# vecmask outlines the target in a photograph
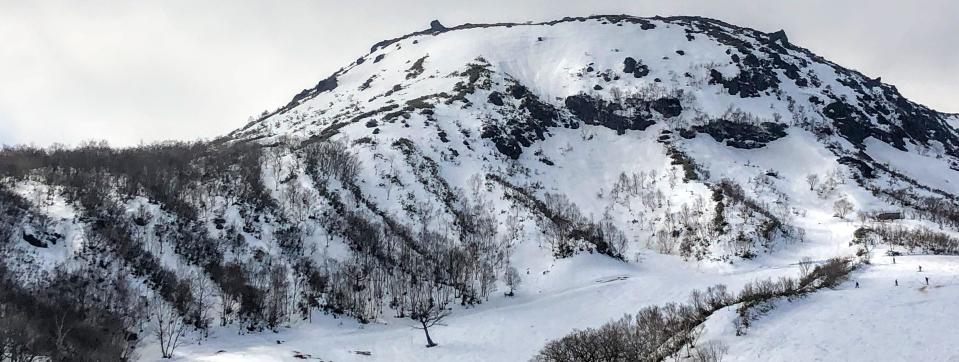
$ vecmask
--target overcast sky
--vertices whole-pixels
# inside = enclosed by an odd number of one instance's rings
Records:
[[[533,21],[594,14],[669,15],[702,15],[765,31],[785,29],[791,41],[839,63],[896,85],[907,97],[942,111],[959,112],[959,0],[900,1],[713,1],[606,1],[552,0],[464,1],[448,0],[410,1],[276,1],[238,0],[216,1],[40,1],[0,0],[0,143],[73,144],[86,139],[104,139],[121,146],[157,140],[211,138],[244,125],[250,115],[285,104],[293,95],[367,52],[374,42],[426,28],[433,18],[449,26],[466,22]]]

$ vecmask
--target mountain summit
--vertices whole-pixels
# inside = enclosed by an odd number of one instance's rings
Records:
[[[602,125],[617,131],[640,130],[659,121],[672,130],[682,130],[716,121],[733,112],[743,112],[762,120],[789,126],[801,126],[817,132],[834,132],[858,147],[871,137],[905,151],[907,144],[928,147],[932,141],[954,158],[959,144],[955,129],[947,123],[956,116],[937,112],[904,99],[894,87],[835,64],[789,42],[784,31],[765,33],[709,19],[689,17],[643,18],[624,16],[595,16],[538,23],[468,24],[447,28],[434,21],[429,29],[375,44],[370,53],[296,96],[289,104],[232,134],[237,139],[257,139],[285,135],[326,137],[351,123],[378,122],[368,133],[390,129],[398,117],[407,119],[423,109],[431,112],[437,104],[455,105],[458,111],[485,119],[474,136],[494,141],[500,151],[515,159],[532,140],[542,140],[550,127],[575,128],[582,124]],[[506,118],[528,118],[511,125]],[[614,114],[620,111],[632,114],[628,116]]]

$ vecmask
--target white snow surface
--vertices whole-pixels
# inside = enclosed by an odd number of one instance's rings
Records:
[[[898,256],[894,265],[891,257],[883,256],[853,274],[851,279],[836,289],[821,291],[794,301],[779,300],[773,309],[753,322],[744,336],[736,336],[733,321],[737,316],[735,306],[726,308],[711,317],[701,338],[702,343],[720,341],[730,347],[725,361],[836,361],[955,361],[959,360],[959,346],[955,342],[955,328],[959,319],[954,304],[959,296],[959,259],[954,256]]]

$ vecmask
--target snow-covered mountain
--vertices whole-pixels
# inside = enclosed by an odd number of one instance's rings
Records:
[[[579,328],[595,327],[645,306],[684,300],[688,293],[720,282],[735,292],[755,279],[797,275],[797,261],[849,257],[865,263],[850,278],[868,280],[856,305],[840,302],[851,281],[809,299],[769,301],[767,306],[825,301],[838,317],[865,313],[891,300],[945,306],[956,278],[954,258],[902,255],[896,267],[885,266],[893,254],[959,254],[959,116],[941,113],[905,99],[893,86],[831,62],[790,42],[784,32],[765,33],[701,17],[591,16],[540,23],[443,25],[375,44],[369,53],[294,97],[290,103],[211,143],[163,144],[118,151],[92,144],[72,150],[5,149],[2,156],[5,266],[8,283],[24,290],[72,288],[68,276],[92,281],[84,285],[104,306],[140,357],[153,360],[170,348],[156,338],[157,321],[170,320],[190,327],[183,339],[202,342],[173,349],[185,359],[343,360],[528,360],[548,342]],[[746,336],[730,335],[734,307],[725,307],[704,323],[706,332],[687,344],[699,346],[714,339],[730,346],[728,359],[848,359],[889,348],[904,356],[959,357],[955,346],[876,345],[796,350],[780,346],[776,355],[762,354],[783,337],[760,317]],[[923,288],[921,297],[892,295],[889,278],[912,286],[912,263],[923,263],[943,290]],[[441,347],[423,349],[423,335],[409,326],[425,326],[438,309],[447,323],[428,329]],[[940,314],[923,313],[940,321],[959,321],[959,313],[944,308]],[[882,315],[901,322],[908,310],[889,308]],[[847,328],[868,340],[878,328]],[[803,307],[779,307],[764,312],[771,315]],[[131,289],[117,296],[115,285]],[[75,302],[46,298],[48,304]]]

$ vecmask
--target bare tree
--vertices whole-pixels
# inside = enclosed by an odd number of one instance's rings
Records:
[[[71,325],[73,321],[68,321],[68,317],[71,317],[70,313],[64,311],[54,319],[54,326],[55,328],[54,333],[55,339],[54,344],[57,350],[64,351],[68,349],[65,343],[66,338],[73,329]],[[4,354],[0,353],[0,358],[2,358]]]
[[[819,176],[816,174],[810,174],[806,176],[806,180],[809,185],[810,189],[810,191],[813,191],[816,187],[819,182]]]
[[[411,318],[419,322],[421,326],[414,328],[423,330],[427,341],[426,348],[438,346],[431,338],[428,329],[441,323],[451,313],[447,307],[448,301],[446,298],[437,298],[432,291],[432,287],[428,285],[424,288],[430,291],[417,293],[413,292],[413,297],[410,314]]]
[[[800,271],[800,278],[805,278],[812,271],[813,265],[813,260],[809,257],[803,257],[798,263]]]
[[[504,273],[504,281],[510,289],[506,296],[514,296],[515,290],[522,280],[520,275],[516,268],[510,265],[506,269]]]
[[[692,357],[693,361],[702,362],[721,362],[727,353],[728,351],[728,346],[721,342],[715,341],[711,341],[706,343],[699,345]]]
[[[854,210],[854,206],[849,200],[844,197],[842,197],[834,203],[833,208],[836,216],[844,220],[848,214]]]
[[[207,338],[212,319],[211,310],[215,300],[214,292],[215,287],[211,281],[202,272],[197,272],[192,275],[190,283],[191,289],[195,303],[195,318],[197,326],[202,330],[202,336]]]
[[[173,352],[180,344],[187,330],[187,325],[184,320],[180,317],[176,309],[162,300],[158,298],[154,302],[154,308],[151,314],[152,324],[154,328],[154,332],[158,339],[160,344],[161,352],[163,358],[172,358]]]

